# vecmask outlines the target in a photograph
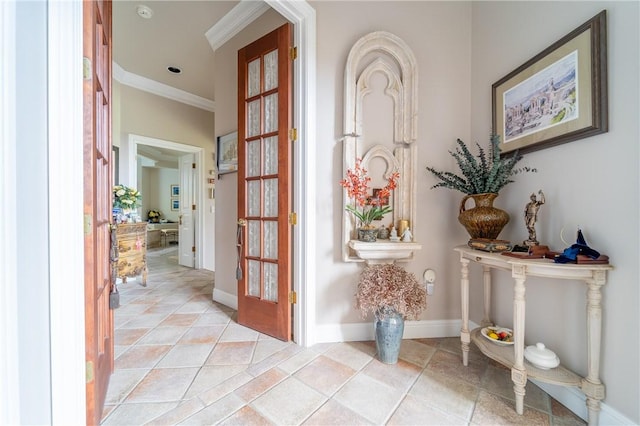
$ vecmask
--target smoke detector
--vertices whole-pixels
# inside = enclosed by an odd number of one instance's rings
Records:
[[[153,15],[153,10],[147,6],[143,5],[138,5],[136,9],[137,14],[141,17],[145,19],[151,19]]]

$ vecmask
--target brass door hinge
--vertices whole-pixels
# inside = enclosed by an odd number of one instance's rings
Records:
[[[92,232],[92,216],[89,214],[85,214],[84,217],[84,234],[86,235],[90,235]]]
[[[194,210],[196,210],[196,206],[194,203],[192,206],[192,210],[196,211]]]
[[[83,79],[86,80],[91,80],[92,76],[92,64],[90,59],[86,57],[83,57]]]
[[[289,52],[290,58],[292,61],[296,59],[297,59],[297,47],[295,46],[291,47],[290,46]]]
[[[294,291],[290,291],[289,294],[289,303],[292,304],[296,304],[297,302],[297,293]]]
[[[196,169],[196,163],[192,163],[192,169]]]
[[[297,128],[291,128],[289,132],[289,139],[293,141],[296,141],[297,139]]]
[[[289,215],[289,223],[292,225],[297,225],[297,213],[295,212],[291,212]]]
[[[196,252],[196,247],[194,246],[192,246],[192,252],[196,253],[194,252]]]
[[[94,379],[94,373],[93,362],[91,361],[87,361],[85,366],[86,378],[86,383],[91,383]]]

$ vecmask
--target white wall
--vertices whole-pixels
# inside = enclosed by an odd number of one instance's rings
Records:
[[[438,275],[435,294],[428,301],[428,309],[421,315],[423,320],[459,319],[459,286],[445,284],[454,283],[452,245],[464,240],[464,230],[448,219],[457,208],[458,198],[454,193],[429,191],[431,183],[424,169],[427,165],[443,168],[450,166],[450,158],[446,151],[456,137],[467,138],[469,130],[470,104],[470,59],[471,9],[466,2],[315,2],[311,4],[316,10],[318,27],[317,112],[318,143],[317,152],[317,270],[323,273],[317,277],[317,323],[326,328],[363,323],[359,311],[353,307],[356,282],[363,264],[346,264],[341,261],[342,192],[338,183],[342,176],[343,92],[344,70],[348,53],[355,42],[364,35],[377,30],[388,31],[402,38],[414,52],[418,66],[419,119],[417,147],[418,152],[416,241],[423,243],[423,248],[405,268],[421,277],[425,268],[434,268]]]
[[[538,173],[522,175],[502,192],[496,203],[512,214],[512,220],[500,237],[517,241],[524,239],[527,235],[521,213],[531,193],[543,189],[547,202],[541,207],[536,228],[540,242],[560,251],[567,246],[559,239],[561,229],[566,226],[569,242],[575,241],[576,227],[581,226],[588,244],[610,257],[615,268],[609,275],[609,281],[603,292],[603,329],[601,378],[606,387],[606,402],[636,423],[640,423],[639,361],[638,308],[639,210],[638,139],[639,95],[639,2],[473,2],[472,62],[471,135],[484,142],[491,126],[491,85],[581,24],[606,8],[608,17],[609,132],[525,155],[523,162],[539,169]],[[581,374],[586,374],[585,285],[578,282],[556,282],[532,278],[527,287],[527,344],[541,341],[558,353],[563,364]],[[511,278],[499,273],[494,295],[495,317],[499,324],[512,325],[511,300]],[[481,314],[477,305],[471,319],[480,320]]]
[[[178,169],[159,168],[143,167],[142,176],[142,184],[139,190],[144,193],[141,212],[141,216],[143,220],[147,220],[147,215],[149,210],[154,209],[158,210],[162,213],[161,218],[170,221],[177,222],[179,219],[179,211],[175,211],[171,210],[171,196],[170,189],[171,185],[178,184],[180,181]]]

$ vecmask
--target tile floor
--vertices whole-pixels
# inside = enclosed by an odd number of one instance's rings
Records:
[[[115,368],[108,391],[102,425],[213,425],[494,425],[503,424],[542,425],[576,425],[585,423],[529,381],[526,391],[524,416],[515,415],[513,393],[509,370],[492,361],[473,348],[468,368],[462,366],[459,339],[453,338],[403,340],[399,363],[392,365],[383,364],[376,359],[374,342],[353,342],[320,344],[307,348],[279,341],[235,323],[235,311],[211,301],[214,273],[181,267],[177,263],[177,247],[150,250],[148,255],[149,275],[146,289],[133,280],[120,286],[121,306],[115,313]]]

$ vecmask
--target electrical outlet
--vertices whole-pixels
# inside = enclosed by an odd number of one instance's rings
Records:
[[[436,275],[434,270],[430,269],[426,269],[423,274],[423,279],[425,283],[426,287],[426,291],[429,296],[433,295],[435,289],[435,285]]]
[[[429,296],[433,295],[435,287],[434,283],[427,283],[426,286],[426,291],[428,296]]]

